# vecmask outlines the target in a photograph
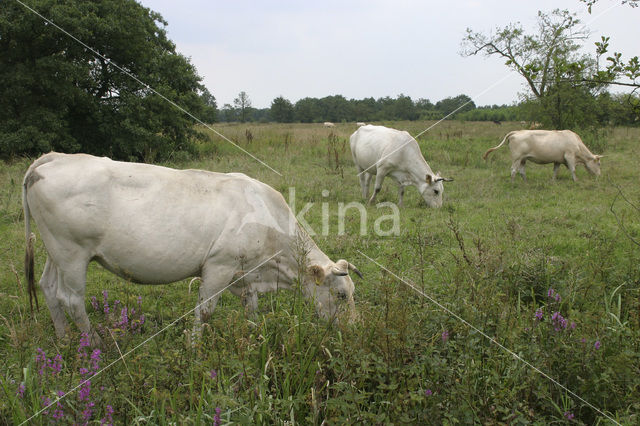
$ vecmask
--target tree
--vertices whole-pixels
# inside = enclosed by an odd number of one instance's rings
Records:
[[[576,42],[584,40],[590,35],[586,29],[578,28],[580,21],[568,11],[555,9],[550,15],[542,12],[538,12],[539,33],[534,35],[527,35],[519,24],[511,24],[503,28],[496,29],[496,34],[487,35],[475,32],[468,28],[467,33],[462,42],[462,56],[470,56],[483,53],[487,56],[497,55],[506,59],[505,64],[523,76],[536,98],[544,97],[550,85],[550,80],[554,73],[554,67],[559,61],[574,62],[576,52],[581,45]]]
[[[292,103],[288,100],[281,96],[279,96],[273,100],[271,104],[270,111],[271,119],[277,122],[285,123],[289,123],[293,121],[294,115],[294,108]]]
[[[452,98],[449,97],[437,102],[435,105],[435,109],[441,112],[444,117],[448,116],[450,114],[454,114],[461,113],[472,110],[476,108],[475,104],[469,96],[462,94]]]
[[[549,14],[538,12],[538,34],[526,34],[519,24],[511,24],[503,28],[498,28],[495,34],[486,35],[467,29],[467,34],[462,43],[464,57],[482,53],[488,56],[498,56],[505,59],[505,64],[520,74],[526,81],[536,101],[530,104],[539,107],[537,111],[541,116],[536,118],[556,128],[560,128],[588,122],[587,113],[594,110],[582,110],[605,85],[595,82],[585,85],[583,81],[586,76],[596,71],[596,61],[592,58],[578,53],[581,43],[590,35],[586,28],[579,26],[580,22],[571,12],[556,9]],[[566,108],[574,108],[568,115]]]
[[[640,61],[637,55],[627,60],[627,62],[623,61],[621,53],[615,52],[607,57],[608,64],[604,69],[600,69],[600,57],[608,52],[609,43],[610,37],[601,36],[601,41],[595,43],[596,47],[597,62],[598,66],[595,74],[589,78],[583,80],[586,82],[599,84],[604,83],[610,85],[626,86],[633,88],[633,94],[640,86]],[[627,4],[633,8],[638,7],[640,0],[622,0],[622,5]],[[580,0],[588,5],[588,12],[591,13],[592,7],[599,0]],[[616,80],[620,78],[628,78],[630,82],[623,82]],[[639,111],[638,106],[636,105],[634,110]]]
[[[319,100],[315,98],[306,97],[297,101],[294,107],[294,115],[296,120],[305,123],[317,122],[322,120],[320,109]]]
[[[217,118],[217,105],[215,97],[212,95],[206,87],[203,87],[200,94],[200,97],[204,105],[202,113],[200,119],[206,123],[214,123]]]
[[[234,105],[238,111],[240,120],[243,124],[245,122],[250,108],[251,108],[251,102],[246,92],[241,91],[238,96],[238,97],[234,99]]]
[[[151,160],[156,157],[167,157],[172,151],[190,149],[195,132],[193,119],[178,110],[147,87],[119,70],[114,63],[197,116],[202,112],[203,103],[197,92],[203,88],[195,69],[188,59],[176,53],[175,46],[167,37],[165,29],[166,23],[159,14],[131,0],[107,0],[99,2],[34,0],[29,5],[104,56],[99,56],[46,22],[17,2],[4,2],[0,10],[0,141],[0,156],[35,155],[52,150],[71,152],[80,151],[130,160]]]
[[[237,111],[232,105],[228,104],[224,104],[220,112],[220,120],[226,122],[230,122],[237,121],[238,119],[238,113]]]

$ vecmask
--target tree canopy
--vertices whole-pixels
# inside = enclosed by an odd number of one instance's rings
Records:
[[[193,120],[152,91],[149,86],[196,116],[209,112],[209,120],[216,101],[203,87],[194,67],[187,58],[177,53],[164,28],[166,23],[159,14],[131,0],[107,0],[96,2],[45,0],[35,0],[29,3],[35,10],[102,55],[97,55],[17,2],[4,2],[0,11],[0,156],[33,155],[52,150],[71,152],[80,151],[127,160],[149,160],[166,157],[173,151],[188,149],[194,134]],[[148,85],[142,84],[121,71],[115,64]]]

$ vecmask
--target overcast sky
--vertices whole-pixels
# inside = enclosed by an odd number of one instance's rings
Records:
[[[585,4],[577,0],[500,1],[488,0],[471,0],[447,2],[398,0],[392,1],[325,1],[141,0],[142,4],[160,13],[168,23],[167,31],[180,53],[191,58],[206,86],[216,97],[219,107],[232,102],[240,91],[246,91],[254,107],[267,108],[275,97],[282,96],[294,102],[304,97],[321,97],[340,94],[348,98],[395,96],[402,93],[415,99],[426,98],[434,102],[446,97],[466,93],[479,105],[512,103],[518,99],[518,93],[526,90],[521,77],[511,72],[498,57],[460,57],[460,43],[467,27],[484,33],[516,21],[532,32],[536,29],[537,10],[549,12],[556,7],[576,12],[593,36],[585,45],[585,50],[594,51],[593,43],[603,35],[611,36],[611,51],[622,51],[625,57],[640,55],[640,9],[621,5],[619,0],[599,0],[589,16]]]

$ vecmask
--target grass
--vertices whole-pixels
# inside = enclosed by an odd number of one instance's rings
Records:
[[[571,422],[590,424],[611,422],[599,412],[536,373],[366,259],[363,252],[545,372],[620,423],[637,424],[640,420],[640,268],[638,247],[622,231],[610,209],[620,189],[633,204],[639,201],[637,164],[640,128],[614,128],[599,132],[590,142],[603,154],[602,177],[596,180],[580,166],[575,184],[564,167],[553,183],[551,166],[527,165],[528,182],[510,183],[508,149],[500,148],[484,163],[482,153],[520,125],[445,121],[424,134],[418,142],[432,169],[456,180],[445,186],[443,209],[425,209],[415,188],[406,191],[399,236],[379,237],[373,233],[374,221],[390,211],[368,206],[367,236],[359,236],[359,218],[355,209],[348,212],[344,235],[338,235],[337,204],[360,200],[360,190],[347,141],[356,126],[342,123],[330,130],[319,124],[218,125],[217,129],[281,173],[281,177],[218,138],[198,144],[199,158],[175,158],[164,165],[226,172],[240,171],[265,182],[287,196],[294,186],[298,211],[308,201],[316,204],[304,218],[318,232],[322,229],[321,204],[326,203],[330,213],[329,234],[314,236],[316,243],[332,259],[344,258],[355,264],[366,277],[356,281],[356,304],[360,315],[356,324],[331,326],[314,316],[313,309],[292,292],[261,296],[257,315],[246,314],[237,298],[225,293],[196,347],[190,343],[190,315],[91,380],[92,423],[107,419],[109,405],[118,424],[287,423],[403,423],[426,424],[480,423],[541,424]],[[30,316],[22,269],[24,238],[20,194],[20,181],[31,160],[25,159],[0,166],[0,363],[3,371],[0,423],[20,423],[40,409],[43,397],[55,398],[55,390],[66,391],[81,383],[78,371],[87,361],[78,352],[81,335],[60,343],[55,339],[52,323],[40,292],[41,310]],[[121,330],[107,339],[99,360],[103,368],[195,306],[198,292],[185,281],[165,286],[132,285],[92,264],[88,273],[87,306],[92,323]],[[108,302],[135,308],[140,294],[145,321],[137,333],[117,325],[119,316],[102,312],[103,289],[108,291]],[[639,239],[640,225],[638,211],[618,197],[614,208],[632,238]],[[82,422],[86,402],[75,393],[63,400],[63,423]],[[64,361],[60,374],[38,375],[36,348],[42,348],[50,358],[59,353]],[[433,123],[397,122],[384,124],[416,134]],[[377,201],[397,201],[397,187],[387,179]],[[36,272],[41,273],[46,253],[40,242],[36,249]],[[30,421],[43,424],[52,421],[52,410]],[[93,310],[89,297],[95,296],[101,306]],[[547,297],[551,287],[561,298]],[[18,394],[20,383],[26,385],[23,397]],[[556,311],[566,320],[566,328],[560,323]]]

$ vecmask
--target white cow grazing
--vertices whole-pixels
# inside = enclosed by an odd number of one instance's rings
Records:
[[[364,122],[357,122],[356,125],[359,127],[364,126],[367,124]]]
[[[382,185],[384,179],[388,174],[399,184],[399,207],[403,204],[404,187],[412,185],[416,187],[429,207],[442,207],[443,181],[452,181],[453,179],[440,177],[439,172],[434,174],[425,160],[415,139],[407,131],[400,131],[382,126],[366,125],[356,130],[350,137],[350,147],[354,162],[358,170],[363,197],[368,199],[369,187],[372,176],[376,175],[374,190],[368,204],[373,203]]]
[[[576,181],[575,168],[578,163],[584,164],[587,170],[598,177],[601,173],[600,166],[601,155],[592,154],[577,134],[569,130],[554,131],[540,130],[521,130],[508,133],[499,145],[486,151],[482,158],[486,160],[491,152],[499,148],[508,140],[512,160],[511,173],[512,182],[518,171],[526,181],[525,164],[527,160],[540,164],[554,163],[553,179],[556,179],[558,169],[562,163],[570,170],[573,180]]]
[[[331,261],[302,230],[281,194],[265,184],[239,173],[222,174],[198,170],[178,170],[146,164],[118,162],[83,154],[72,155],[49,153],[39,158],[29,168],[23,181],[23,198],[27,243],[25,267],[31,299],[36,294],[33,273],[33,237],[30,226],[30,217],[37,224],[48,255],[40,282],[58,337],[64,337],[67,326],[63,308],[67,310],[81,331],[91,333],[94,344],[99,342],[99,337],[92,330],[84,307],[87,265],[94,260],[110,271],[132,282],[151,284],[168,283],[200,275],[199,304],[196,308],[196,327],[214,311],[218,297],[212,297],[236,280],[231,289],[234,294],[243,295],[245,304],[256,309],[257,293],[292,288],[297,277],[302,274],[302,289],[305,295],[314,301],[318,314],[327,319],[335,317],[344,306],[354,310],[354,285],[348,274],[349,269],[359,274],[356,268],[345,260]],[[307,266],[300,267],[300,240],[305,244]]]
[[[325,122],[323,123],[324,127],[335,127],[335,124],[331,122]]]

